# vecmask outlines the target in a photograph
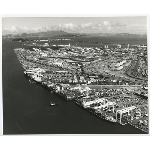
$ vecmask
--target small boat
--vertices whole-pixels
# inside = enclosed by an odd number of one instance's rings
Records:
[[[50,102],[49,106],[57,106],[59,105],[53,102]]]

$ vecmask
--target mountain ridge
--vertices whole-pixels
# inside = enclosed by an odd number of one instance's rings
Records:
[[[13,37],[11,38],[15,37],[13,38],[18,37],[79,37],[83,36],[98,37],[105,37],[103,36],[107,37],[116,36],[121,37],[125,36],[127,37],[131,36],[129,37],[137,36],[137,35],[141,37],[145,37],[148,35],[144,34],[138,34],[122,33],[71,33],[60,30],[61,31],[48,31],[44,32],[28,33],[14,34],[10,34],[2,35],[2,37]]]

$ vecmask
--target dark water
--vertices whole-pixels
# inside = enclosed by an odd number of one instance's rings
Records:
[[[43,88],[40,84],[30,84],[27,79],[23,74],[23,69],[21,66],[13,49],[17,47],[22,47],[21,43],[13,42],[3,42],[2,55],[2,61],[3,97],[3,133],[6,134],[143,134],[145,133],[129,125],[123,126],[105,121],[84,110],[75,104],[75,102],[66,102],[51,93]],[[58,107],[49,107],[50,100],[51,101],[58,103]]]

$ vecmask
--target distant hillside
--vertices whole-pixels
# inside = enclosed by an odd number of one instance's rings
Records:
[[[85,34],[81,33],[69,33],[61,30],[57,31],[59,30],[55,31],[51,31],[43,32],[30,33],[14,34],[16,35],[12,34],[3,35],[3,38],[8,38],[6,37],[12,38],[27,37],[86,37],[84,36],[89,37],[114,37],[118,38],[131,37],[135,37],[136,39],[137,35],[141,37],[147,37],[147,35],[129,34],[131,33],[121,33],[117,34],[113,33],[114,34],[110,33],[112,34],[106,33],[97,33],[89,34],[83,33]]]
[[[67,38],[72,37],[79,37],[88,36],[90,34],[86,34],[74,33],[69,33],[65,35],[58,35],[54,37],[69,37]]]
[[[86,36],[91,36],[96,37],[98,36],[102,37],[100,36],[109,37],[113,37],[111,36],[116,37],[138,37],[136,36],[146,37],[147,35],[146,34],[140,35],[142,34],[137,34],[123,33],[92,33],[94,34],[89,34]]]
[[[26,34],[28,33],[16,34],[17,35],[9,34],[3,36],[3,37],[7,37],[5,38],[10,37],[14,38],[19,37],[50,37],[59,36],[68,35],[68,33],[63,31],[49,31],[45,32],[41,32],[33,33]]]
[[[67,35],[69,33],[62,31],[48,31],[46,32],[42,32],[34,33],[30,33],[30,36],[42,36],[42,37],[46,36],[51,37],[63,35]]]

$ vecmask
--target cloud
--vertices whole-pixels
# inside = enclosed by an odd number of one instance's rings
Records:
[[[96,23],[88,22],[90,23],[81,24],[77,25],[72,23],[68,23],[56,25],[44,27],[40,27],[30,28],[30,29],[26,27],[18,27],[14,26],[10,27],[4,27],[3,29],[3,33],[22,33],[26,32],[27,33],[38,32],[42,32],[56,30],[62,30],[67,32],[80,33],[119,33],[126,32],[130,33],[132,31],[136,32],[140,32],[142,33],[144,29],[144,33],[146,31],[145,28],[145,26],[142,26],[138,24],[125,24],[118,22],[114,22],[104,21],[101,23]]]
[[[110,25],[110,22],[106,21],[105,21],[102,23],[106,26]]]
[[[17,31],[17,27],[13,26],[9,27],[6,27],[2,29],[5,31],[11,31],[12,32]]]
[[[39,27],[35,28],[32,28],[33,31],[37,32],[41,30],[41,28]]]
[[[74,29],[78,27],[77,26],[71,23],[67,23],[69,24],[65,24],[60,27],[71,29],[74,30]]]
[[[18,29],[14,26],[12,26],[11,29],[12,31],[16,31]]]
[[[112,30],[112,27],[109,27],[106,29],[111,30]]]
[[[90,27],[94,24],[91,22],[90,23],[82,24],[81,23],[81,27],[86,28],[86,27]]]

